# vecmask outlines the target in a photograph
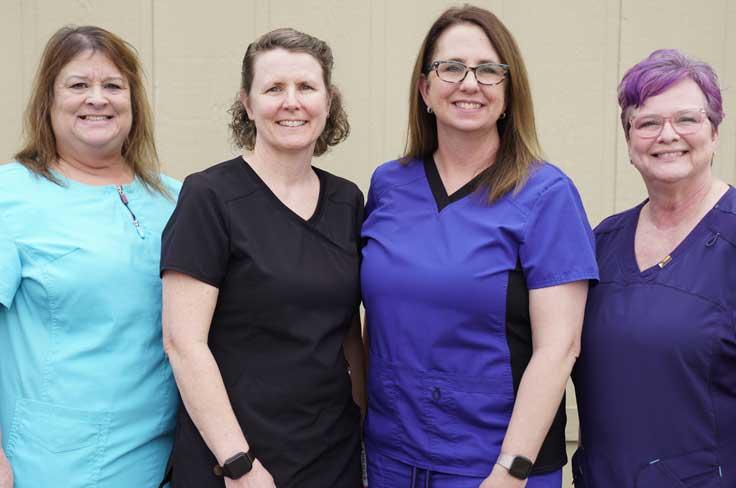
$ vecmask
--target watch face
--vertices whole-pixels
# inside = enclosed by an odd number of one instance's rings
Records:
[[[226,477],[233,479],[238,479],[252,470],[252,461],[246,453],[238,453],[238,454],[227,460],[223,467],[223,472]]]
[[[527,479],[533,467],[533,463],[528,459],[522,456],[516,456],[513,460],[509,469],[509,474],[518,479]]]

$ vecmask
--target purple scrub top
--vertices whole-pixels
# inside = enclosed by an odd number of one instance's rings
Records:
[[[583,333],[582,354],[575,368],[574,377],[580,414],[582,447],[572,459],[577,488],[669,488],[674,487],[723,488],[736,486],[736,190],[730,188],[717,204],[671,254],[670,259],[643,271],[639,271],[634,252],[634,235],[642,205],[609,218],[595,230],[601,281],[590,289]]]
[[[532,352],[528,310],[528,289],[597,278],[592,232],[575,186],[557,167],[547,163],[535,163],[524,186],[489,205],[485,190],[474,191],[477,179],[450,196],[445,191],[432,157],[403,165],[394,160],[379,167],[372,177],[362,235],[364,243],[361,275],[363,298],[367,313],[370,344],[368,383],[369,404],[365,430],[367,449],[423,469],[461,475],[487,477],[498,455],[510,419],[519,383]],[[535,474],[556,471],[566,462],[564,443],[564,409],[560,409],[535,465]]]

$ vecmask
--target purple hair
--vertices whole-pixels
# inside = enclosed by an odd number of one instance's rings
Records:
[[[721,93],[718,83],[718,78],[711,66],[704,62],[693,59],[676,49],[663,49],[654,51],[645,59],[636,64],[626,72],[618,87],[618,99],[621,110],[621,121],[627,140],[629,136],[629,122],[632,111],[643,104],[650,97],[660,94],[678,82],[686,78],[693,80],[699,87],[705,96],[706,100],[706,114],[715,130],[722,121],[725,115],[723,110]]]

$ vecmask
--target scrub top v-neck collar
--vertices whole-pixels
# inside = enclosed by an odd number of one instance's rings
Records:
[[[323,209],[326,192],[325,186],[326,186],[324,173],[318,168],[312,167],[319,180],[319,191],[317,204],[313,213],[309,218],[305,219],[292,210],[282,201],[276,196],[270,188],[255,171],[245,159],[241,156],[240,158],[243,164],[241,165],[251,178],[269,197],[273,201],[275,206],[285,213],[291,218],[296,220],[303,224],[314,225],[319,219]]]
[[[640,269],[635,252],[635,239],[636,231],[643,207],[650,200],[647,199],[636,207],[635,218],[631,219],[625,231],[625,236],[627,244],[627,251],[623,257],[623,267],[629,273],[644,278],[653,279],[659,272],[676,263],[679,257],[687,252],[695,245],[706,245],[712,232],[708,223],[713,213],[732,191],[736,191],[733,187],[729,186],[728,190],[721,196],[717,202],[674,249],[659,262],[645,269]]]
[[[438,212],[442,212],[443,209],[450,204],[460,200],[474,192],[480,180],[487,170],[484,170],[474,177],[464,185],[450,195],[449,196],[439,174],[436,163],[432,155],[428,155],[423,161],[425,174],[429,185],[436,203]]]

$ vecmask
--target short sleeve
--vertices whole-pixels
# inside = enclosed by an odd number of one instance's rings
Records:
[[[20,256],[17,246],[10,232],[1,216],[0,218],[0,305],[9,308],[12,302],[21,281],[22,272]]]
[[[161,273],[166,270],[177,271],[219,288],[225,276],[230,253],[230,237],[226,206],[205,174],[198,173],[185,178],[176,207],[163,232],[161,252]]]
[[[529,289],[547,287],[580,280],[598,279],[598,269],[596,263],[594,237],[577,190],[568,178],[561,178],[554,182],[542,192],[536,200],[526,225],[524,239],[520,249],[520,261]]]

